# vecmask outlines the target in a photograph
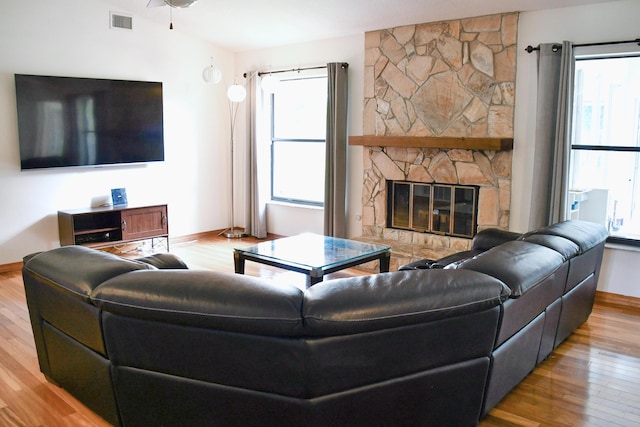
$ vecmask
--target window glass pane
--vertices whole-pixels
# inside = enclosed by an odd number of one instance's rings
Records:
[[[432,230],[436,232],[441,232],[450,233],[451,196],[451,188],[442,186],[434,185],[433,190],[433,200],[432,223]]]
[[[429,216],[430,206],[431,188],[429,185],[413,184],[413,209],[412,228],[419,231],[425,231],[429,230]]]
[[[326,115],[327,93],[327,76],[320,77],[307,77],[282,80],[277,91],[273,96],[272,123],[272,199],[307,204],[324,205]]]
[[[576,60],[573,144],[578,145],[623,146],[636,146],[640,145],[638,137],[640,109],[640,57],[624,57],[620,58],[608,58]]]
[[[639,169],[640,165],[640,153],[579,150],[573,150],[572,157],[572,164],[577,165],[572,171],[569,198],[571,206],[571,218],[585,220],[600,223],[606,226],[612,236],[640,239],[640,212],[638,208],[640,193]]]
[[[274,96],[273,125],[274,125],[273,134],[274,139],[316,139],[325,140],[326,134],[327,77],[317,77],[292,80],[282,80]]]
[[[469,236],[473,236],[474,221],[475,199],[474,197],[475,191],[471,188],[456,187],[455,190],[454,215],[454,234]]]
[[[295,141],[291,142],[273,141],[273,179],[272,198],[296,201],[307,201],[313,203],[324,203],[325,144],[316,142],[305,142]]]
[[[392,196],[393,202],[392,227],[409,228],[410,226],[409,218],[410,204],[409,204],[411,188],[410,184],[406,183],[393,183],[393,187]]]

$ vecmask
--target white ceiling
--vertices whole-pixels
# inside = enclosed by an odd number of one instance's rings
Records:
[[[183,31],[206,39],[218,46],[233,52],[237,52],[359,34],[369,31],[405,25],[516,11],[529,11],[601,3],[606,0],[199,0],[189,8],[171,10],[175,30]],[[166,25],[168,31],[170,19],[170,10],[169,6],[146,8],[148,0],[102,0],[118,11],[132,14],[134,18],[141,17]]]

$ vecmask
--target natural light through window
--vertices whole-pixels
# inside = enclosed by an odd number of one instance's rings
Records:
[[[622,57],[576,58],[575,91],[569,200],[571,207],[571,217],[602,223],[609,229],[611,236],[640,241],[640,56],[626,56]]]
[[[323,76],[282,80],[277,91],[273,96],[272,157],[272,199],[274,200],[322,206],[324,201],[326,117],[327,95],[327,77]]]

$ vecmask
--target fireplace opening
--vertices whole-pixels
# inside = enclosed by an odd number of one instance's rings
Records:
[[[431,184],[403,181],[395,181],[387,180],[387,227],[392,228],[470,238],[476,234],[477,226],[477,201],[479,186],[464,185]]]

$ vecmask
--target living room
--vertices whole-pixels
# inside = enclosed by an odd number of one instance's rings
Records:
[[[236,78],[240,82],[245,71],[315,66],[337,61],[349,63],[349,136],[364,135],[365,33],[331,39],[248,51],[227,50],[183,31],[180,18],[190,10],[173,12],[174,29],[134,14],[134,31],[111,30],[108,25],[109,13],[114,10],[113,2],[57,0],[55,4],[39,0],[8,5],[0,19],[0,112],[0,173],[3,185],[0,191],[4,201],[0,216],[5,225],[0,232],[0,272],[19,269],[23,255],[60,246],[56,211],[99,205],[109,199],[111,188],[126,188],[130,203],[143,205],[161,203],[168,204],[171,238],[178,240],[223,229],[229,225],[230,175],[228,157],[229,130],[226,86]],[[14,80],[15,73],[162,81],[165,94],[165,162],[146,165],[64,170],[20,171]],[[528,45],[566,40],[582,43],[636,38],[634,21],[640,10],[638,1],[628,0],[519,13],[518,30],[512,185],[509,230],[524,231],[529,229],[531,189],[537,170],[532,162],[535,136],[536,56],[523,50]],[[607,247],[599,284],[600,292],[640,298],[635,263],[640,255],[631,247]],[[270,233],[287,236],[306,231],[322,233],[321,210],[269,204],[268,227]],[[347,222],[349,237],[362,236],[364,148],[351,145],[349,149]],[[202,69],[211,63],[211,57],[223,73],[225,85],[208,85],[201,79]],[[235,221],[242,226],[243,207],[239,202]],[[246,153],[240,148],[236,164],[241,165]],[[238,141],[245,140],[243,126],[238,126]],[[243,194],[235,194],[236,200],[244,200]],[[242,182],[236,182],[236,191],[243,187]]]
[[[111,188],[127,188],[131,204],[141,205],[159,203],[168,203],[172,237],[189,236],[227,227],[229,223],[228,203],[230,196],[228,149],[229,132],[227,102],[223,85],[207,85],[199,74],[213,59],[229,85],[249,70],[288,69],[341,61],[349,63],[349,136],[363,135],[364,63],[364,34],[255,50],[236,52],[226,50],[194,36],[180,26],[180,16],[191,12],[187,8],[174,13],[175,31],[141,16],[134,16],[134,31],[110,29],[108,25],[109,14],[115,7],[109,2],[59,3],[39,2],[13,3],[2,14],[2,85],[0,125],[3,143],[0,148],[3,208],[0,213],[4,226],[0,235],[0,266],[15,266],[26,254],[59,246],[56,211],[94,206],[108,200]],[[13,73],[163,81],[165,101],[165,161],[138,166],[20,171]],[[514,123],[513,171],[509,227],[513,231],[526,231],[529,223],[530,189],[535,178],[535,168],[530,160],[535,147],[535,127],[531,118],[535,116],[536,56],[523,50],[527,45],[566,39],[579,43],[634,39],[633,19],[639,4],[630,0],[519,13],[518,21],[517,66]],[[608,247],[605,253],[600,291],[640,297],[635,281],[630,280],[638,253],[627,249]],[[292,235],[305,231],[322,233],[322,209],[268,204],[268,232],[280,235]],[[362,235],[362,201],[363,147],[350,146],[348,150],[347,235],[352,238]],[[235,223],[242,222],[244,206],[240,205],[243,195],[236,195]],[[238,144],[236,165],[243,165],[244,148]],[[241,113],[236,132],[239,142],[244,138]],[[236,177],[235,192],[243,188],[241,170]],[[51,27],[50,22],[65,22]]]

